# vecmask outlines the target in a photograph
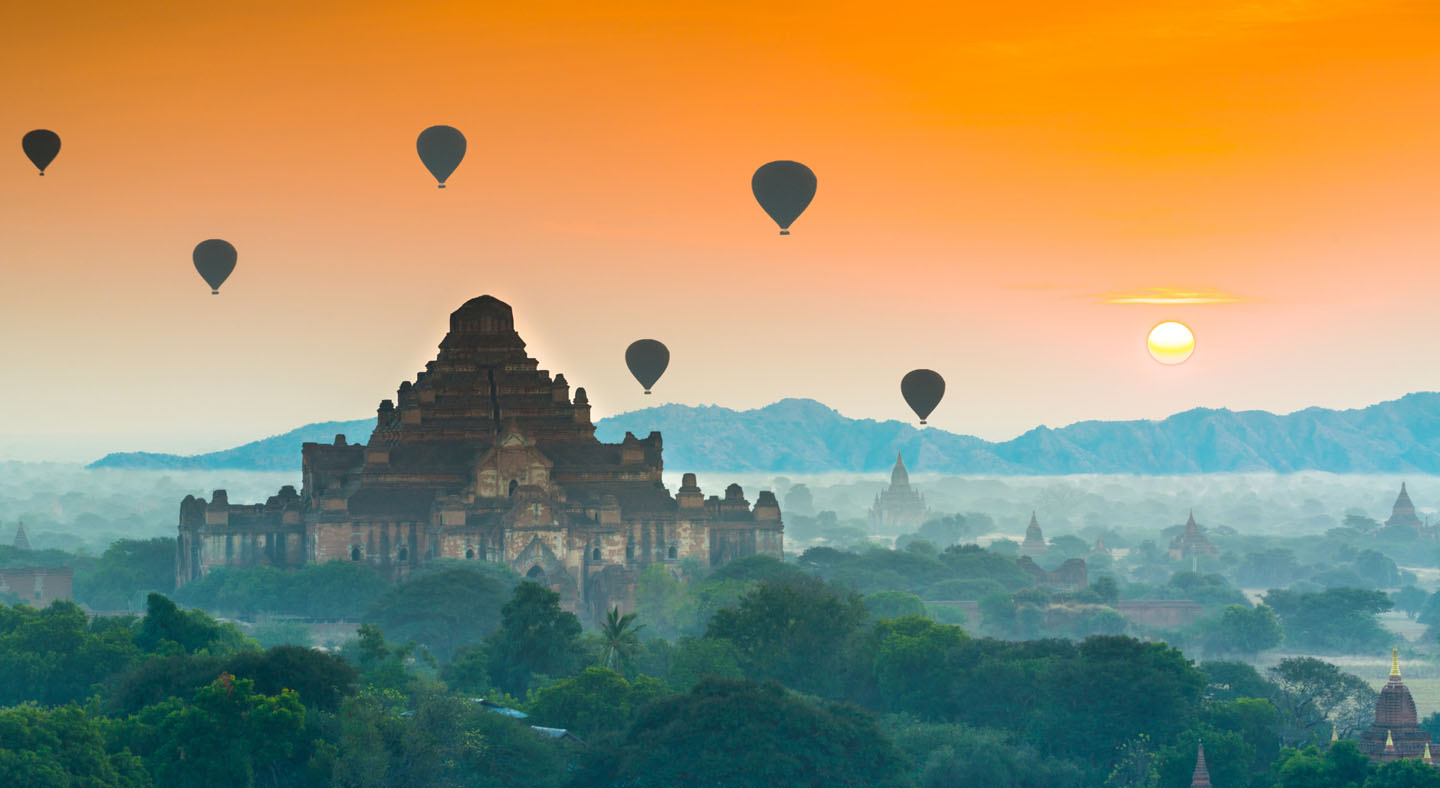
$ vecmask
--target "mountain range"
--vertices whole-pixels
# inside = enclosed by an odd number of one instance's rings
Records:
[[[919,429],[905,422],[849,418],[813,399],[785,399],[758,409],[739,411],[717,406],[662,405],[598,420],[596,436],[607,442],[619,441],[627,430],[641,437],[656,429],[664,435],[666,467],[674,470],[801,473],[887,470],[901,451],[911,469],[919,472],[1036,475],[1084,473],[1170,474],[1320,470],[1341,473],[1440,472],[1440,392],[1422,392],[1356,410],[1311,408],[1287,414],[1196,407],[1161,420],[1083,421],[1056,430],[1042,425],[1008,441],[993,442],[931,428]],[[367,441],[374,419],[313,424],[224,451],[188,456],[147,453],[113,453],[89,465],[93,468],[192,470],[298,470],[301,442],[330,440],[342,433],[352,442]]]

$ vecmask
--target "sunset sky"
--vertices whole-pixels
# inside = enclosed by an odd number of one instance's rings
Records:
[[[992,439],[1085,419],[1157,418],[1194,406],[1245,408],[1359,407],[1440,384],[1440,4],[1430,0],[1124,0],[987,3],[575,3],[346,3],[243,2],[9,3],[0,12],[0,138],[12,147],[0,159],[0,458],[92,458],[111,450],[207,451],[321,420],[363,418],[432,358],[453,308],[485,292],[511,303],[531,355],[588,391],[597,416],[668,402],[754,408],[784,397],[814,397],[853,417],[913,419],[899,394],[899,377],[916,366],[939,370],[950,386],[930,424]],[[804,161],[820,180],[814,202],[783,239],[749,194],[750,173],[774,158]],[[470,150],[443,192],[416,158],[415,135],[435,123],[462,129]],[[627,343],[648,336],[668,344],[673,361],[651,397],[644,397],[622,362]],[[240,265],[215,297],[190,264],[195,243],[216,236],[236,245]],[[1195,355],[1178,367],[1156,364],[1145,349],[1148,330],[1166,319],[1192,327]],[[58,131],[65,147],[42,179],[21,153],[20,136],[37,127]]]

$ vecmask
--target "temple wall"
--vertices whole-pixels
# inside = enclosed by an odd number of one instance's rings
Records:
[[[72,585],[73,581],[73,569],[66,567],[52,567],[48,568],[10,568],[0,569],[0,593],[14,594],[24,603],[36,608],[44,608],[56,600],[73,601]]]
[[[348,522],[340,523],[318,523],[312,526],[311,553],[311,560],[318,564],[336,560],[351,560],[352,547],[361,546],[363,560],[366,539]]]
[[[518,560],[524,550],[529,546],[533,539],[537,539],[548,548],[563,563],[569,564],[567,557],[571,552],[563,530],[527,530],[506,530],[502,537],[503,545],[503,557],[506,562],[513,562]],[[523,575],[527,568],[521,567],[516,570]]]
[[[706,565],[709,561],[710,551],[710,539],[708,525],[702,522],[696,522],[689,520],[681,520],[674,524],[674,537],[677,544],[677,559],[696,558]]]
[[[755,549],[757,554],[770,556],[779,559],[783,559],[783,531],[778,529],[757,529]]]

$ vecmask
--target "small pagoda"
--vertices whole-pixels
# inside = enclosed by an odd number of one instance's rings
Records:
[[[1174,537],[1169,547],[1169,554],[1173,560],[1179,560],[1201,556],[1214,556],[1219,554],[1218,548],[1200,531],[1192,510],[1189,515],[1183,532]]]
[[[1025,538],[1019,550],[1021,555],[1033,558],[1041,556],[1047,552],[1048,548],[1034,511],[1032,511],[1032,516],[1027,528]]]
[[[1410,528],[1419,532],[1423,532],[1425,526],[1418,516],[1413,503],[1407,492],[1405,483],[1402,481],[1402,487],[1392,508],[1392,513],[1385,523],[1386,527],[1399,526]]]
[[[908,472],[899,452],[893,468],[890,486],[876,495],[873,506],[869,513],[869,521],[872,528],[880,530],[893,529],[916,529],[929,519],[930,513],[922,495],[910,485]]]
[[[23,521],[20,521],[12,545],[17,551],[30,551],[31,547],[24,529]]]

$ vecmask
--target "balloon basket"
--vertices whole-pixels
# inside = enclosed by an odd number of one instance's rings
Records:
[[[441,189],[445,189],[446,187],[445,183],[441,183],[437,185],[437,188]]]
[[[927,425],[927,421],[923,420],[921,420],[920,423],[920,425],[925,426]]]
[[[212,289],[212,295],[218,295],[218,289]]]
[[[790,235],[790,231],[786,230],[782,230],[778,233],[783,236]]]
[[[42,171],[41,171],[37,174],[42,177],[46,174]]]
[[[646,395],[651,395],[652,392],[648,389],[644,391],[645,396]]]

